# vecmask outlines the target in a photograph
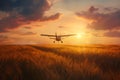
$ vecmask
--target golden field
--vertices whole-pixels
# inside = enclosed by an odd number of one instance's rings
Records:
[[[0,80],[120,80],[120,46],[114,45],[69,45],[24,45],[0,45]]]

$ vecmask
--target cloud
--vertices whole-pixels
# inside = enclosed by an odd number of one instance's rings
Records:
[[[60,15],[60,13],[57,13],[50,16],[44,16],[45,12],[49,10],[51,8],[52,4],[51,5],[50,1],[46,0],[1,0],[0,3],[0,15],[1,13],[0,20],[0,32],[4,32],[10,30],[8,29],[13,29],[22,25],[32,23],[30,22],[37,21],[45,21],[58,19]]]
[[[16,17],[9,16],[11,17],[4,18],[1,20],[0,21],[0,32],[4,32],[8,30],[8,29],[12,29],[17,27],[21,24],[23,23],[20,23],[18,18]]]
[[[31,27],[30,26],[26,26],[23,28],[27,29],[31,29]]]
[[[27,32],[23,33],[20,33],[20,35],[35,35],[37,33],[31,32]]]
[[[7,35],[4,34],[0,34],[0,45],[3,44],[12,44],[17,42],[27,40],[21,37],[25,36],[23,37],[31,35],[37,35],[35,34],[37,33],[31,32],[17,33],[16,31],[17,36],[18,34],[19,36],[20,37],[12,36],[11,37],[12,33],[11,35],[5,34]]]
[[[118,9],[117,9],[114,11],[112,11],[108,13],[100,12],[99,9],[92,6],[92,7],[89,8],[88,11],[81,12],[77,12],[76,14],[78,17],[87,19],[92,21],[89,25],[88,27],[96,30],[107,30],[120,29],[120,10]]]
[[[12,34],[16,34],[17,36],[15,37],[20,36],[18,37],[23,36],[27,36],[32,35],[36,35],[37,33],[30,31],[28,27],[28,30],[22,31],[24,30],[14,31],[8,31]],[[24,28],[26,29],[25,26]]]
[[[43,21],[55,20],[59,18],[61,14],[59,13],[57,13],[48,17],[45,16],[45,17],[40,20]]]
[[[0,44],[2,44],[10,39],[9,38],[7,35],[6,35],[0,35]]]
[[[65,26],[58,26],[58,28],[65,28]]]
[[[104,36],[113,37],[120,37],[120,32],[118,31],[108,31],[110,32],[106,32],[104,35]]]
[[[0,35],[0,40],[5,39],[7,39],[9,37],[5,35]]]
[[[114,11],[119,10],[118,8],[108,7],[106,7],[102,10],[110,12]]]
[[[99,8],[95,8],[94,6],[91,6],[88,11],[91,13],[92,13],[99,10]]]

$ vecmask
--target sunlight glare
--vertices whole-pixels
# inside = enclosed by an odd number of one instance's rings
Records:
[[[78,33],[77,32],[76,37],[79,39],[83,37],[84,37],[84,33]]]

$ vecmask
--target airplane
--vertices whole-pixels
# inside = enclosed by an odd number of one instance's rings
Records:
[[[65,37],[74,36],[75,34],[62,35],[57,35],[57,33],[55,33],[55,35],[43,34],[40,35],[43,36],[51,37],[49,38],[52,39],[56,40],[52,42],[55,43],[55,41],[59,41],[58,42],[60,41],[62,43],[63,43],[62,39],[64,38],[61,37]]]

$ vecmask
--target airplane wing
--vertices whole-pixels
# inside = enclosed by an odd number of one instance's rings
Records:
[[[41,34],[41,36],[46,36],[51,37],[55,37],[55,35],[51,35],[45,34]]]
[[[77,35],[75,34],[70,34],[66,35],[59,35],[62,37],[67,37]]]

